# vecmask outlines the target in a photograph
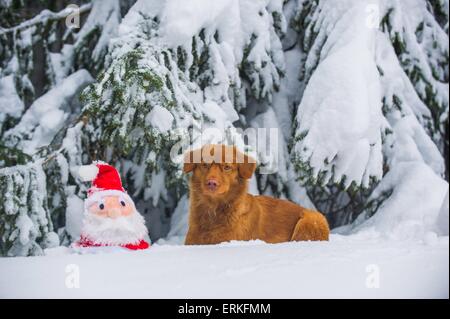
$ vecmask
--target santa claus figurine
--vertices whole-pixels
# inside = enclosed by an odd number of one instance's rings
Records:
[[[79,174],[83,181],[92,181],[92,186],[88,191],[88,196],[85,202],[84,217],[81,232],[81,237],[74,245],[74,247],[95,247],[112,246],[121,247],[133,250],[146,249],[150,246],[146,240],[148,233],[144,219],[136,209],[133,201],[123,188],[120,176],[115,168],[103,162],[96,162],[91,165],[83,166],[79,169]]]

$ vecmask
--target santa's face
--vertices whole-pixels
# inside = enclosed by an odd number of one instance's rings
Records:
[[[92,241],[98,244],[120,245],[136,243],[143,239],[147,234],[147,230],[144,219],[135,208],[134,203],[127,199],[126,196],[109,196],[103,197],[88,205],[83,222],[82,235]]]
[[[117,196],[106,196],[100,201],[96,203],[91,204],[88,209],[90,213],[95,214],[101,217],[103,217],[115,219],[122,216],[129,216],[134,213],[135,208],[133,203],[129,202],[126,198],[124,198]]]

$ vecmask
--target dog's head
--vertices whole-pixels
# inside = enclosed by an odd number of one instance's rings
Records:
[[[256,168],[256,161],[252,158],[238,151],[235,146],[217,145],[206,145],[200,149],[189,152],[185,155],[183,169],[185,173],[193,172],[192,179],[193,186],[205,195],[213,197],[218,197],[226,195],[231,190],[239,186],[247,185],[246,180],[250,179]]]

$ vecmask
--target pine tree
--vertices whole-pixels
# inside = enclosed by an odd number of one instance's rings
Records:
[[[58,144],[72,125],[81,113],[79,94],[92,80],[103,64],[109,37],[113,35],[120,20],[119,1],[97,2],[81,4],[78,9],[67,7],[61,1],[53,2],[19,1],[0,2],[0,14],[2,26],[0,30],[0,160],[1,184],[5,200],[0,210],[0,222],[2,226],[1,255],[17,255],[40,254],[50,243],[59,244],[54,231],[58,231],[63,239],[65,235],[63,228],[65,224],[66,198],[72,187],[68,185],[69,175],[65,149]],[[66,19],[77,11],[86,21],[81,29],[67,27]],[[71,179],[73,187],[84,190],[84,185],[78,185]]]
[[[49,212],[46,206],[46,195],[45,175],[39,165],[30,165],[28,166],[16,166],[12,170],[4,169],[0,171],[0,190],[4,196],[1,204],[0,225],[1,240],[0,243],[0,254],[6,256],[22,256],[42,254],[42,248],[58,246],[59,242],[59,238],[53,231],[53,227]]]
[[[392,187],[376,192],[378,199],[370,195],[384,175],[406,161],[421,161],[433,168],[436,174],[443,175],[444,165],[441,153],[445,153],[445,116],[448,112],[448,36],[436,21],[430,4],[422,1],[383,1],[378,8],[381,19],[379,28],[368,28],[367,3],[355,1],[312,1],[304,1],[293,21],[299,34],[298,40],[303,56],[302,69],[300,74],[302,98],[297,110],[296,131],[291,150],[294,162],[301,179],[307,186],[309,196],[317,207],[328,214],[329,220],[335,225],[347,224],[365,210],[371,216],[392,192]],[[370,107],[364,114],[356,114],[367,102]],[[340,65],[337,73],[333,62]],[[356,96],[366,90],[366,96]]]

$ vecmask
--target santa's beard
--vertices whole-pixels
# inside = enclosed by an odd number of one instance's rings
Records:
[[[148,232],[146,227],[144,218],[137,212],[135,212],[129,216],[122,216],[114,219],[106,217],[103,217],[87,212],[84,219],[82,231],[82,236],[97,244],[108,245],[118,245],[135,244],[144,239]]]

